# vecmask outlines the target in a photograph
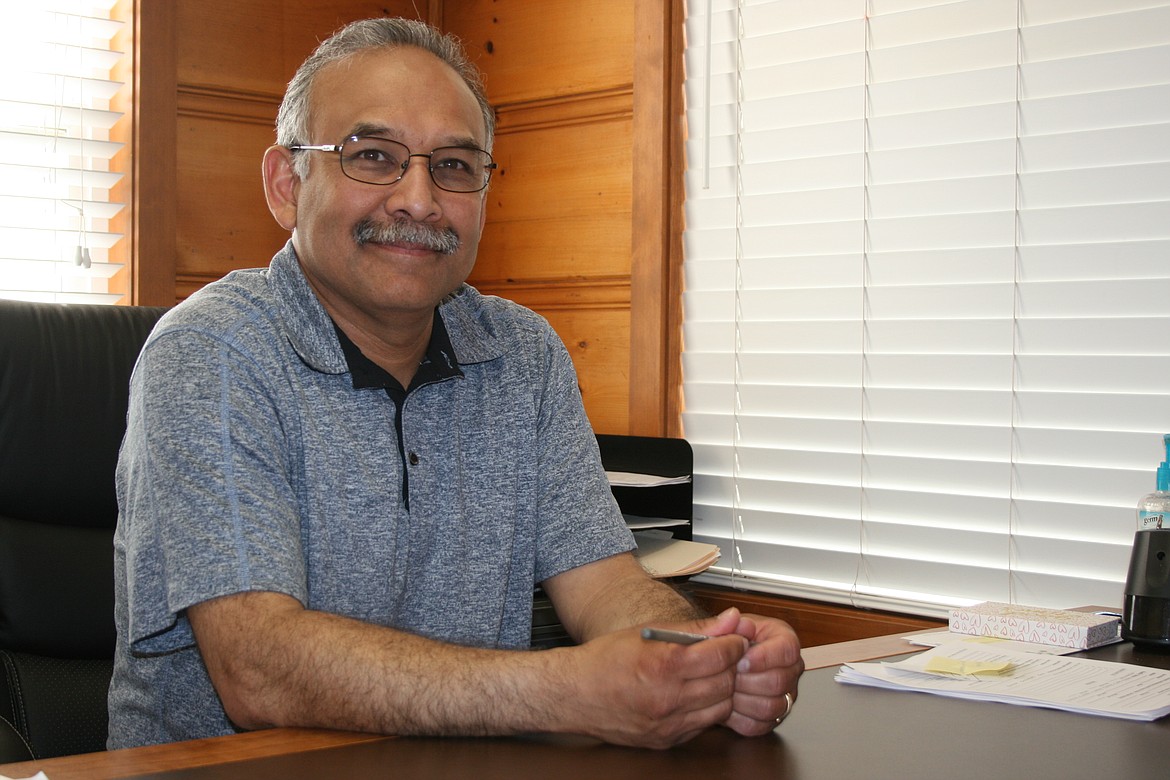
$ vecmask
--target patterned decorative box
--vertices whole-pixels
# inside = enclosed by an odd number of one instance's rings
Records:
[[[951,632],[1008,639],[1056,646],[1085,649],[1114,641],[1119,637],[1120,618],[1090,613],[1033,607],[995,602],[985,602],[968,607],[951,609],[948,628]]]

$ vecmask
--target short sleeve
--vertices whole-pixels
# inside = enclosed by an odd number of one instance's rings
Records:
[[[271,384],[273,370],[255,355],[246,354],[223,338],[190,328],[163,330],[149,341],[133,374],[131,401],[117,475],[120,512],[116,541],[125,562],[130,644],[136,652],[161,652],[188,646],[194,642],[182,613],[187,607],[205,600],[244,591],[263,590],[283,592],[305,602],[305,572],[287,446],[297,438],[277,411]]]

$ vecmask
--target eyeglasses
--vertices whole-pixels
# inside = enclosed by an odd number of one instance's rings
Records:
[[[397,182],[405,175],[411,159],[417,157],[427,158],[427,167],[434,184],[441,189],[449,192],[468,193],[481,191],[487,186],[492,172],[497,166],[488,152],[472,147],[449,146],[437,148],[428,153],[412,153],[405,144],[379,137],[355,135],[345,139],[341,144],[289,146],[290,151],[316,151],[338,153],[342,171],[347,177],[360,182],[377,185],[389,185]]]

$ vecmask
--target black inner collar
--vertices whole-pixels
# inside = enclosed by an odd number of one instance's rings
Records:
[[[394,390],[403,396],[423,385],[451,378],[463,376],[448,333],[437,308],[434,313],[433,327],[426,351],[408,388],[403,388],[402,384],[388,372],[368,358],[334,322],[334,327],[351,373],[354,389],[377,387],[384,388],[395,398]]]

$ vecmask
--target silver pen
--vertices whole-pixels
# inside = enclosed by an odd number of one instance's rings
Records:
[[[649,628],[642,628],[641,635],[643,639],[648,640],[660,641],[686,645],[696,643],[710,638],[705,635],[665,629]]]

